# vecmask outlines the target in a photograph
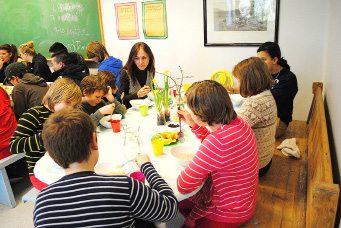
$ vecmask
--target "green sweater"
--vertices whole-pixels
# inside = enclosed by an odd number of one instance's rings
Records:
[[[10,149],[13,154],[18,153],[26,153],[26,159],[28,170],[30,175],[33,175],[33,170],[36,163],[44,154],[46,151],[43,145],[41,134],[43,128],[43,124],[48,118],[52,112],[42,105],[40,105],[29,109],[24,113],[18,121],[18,124],[15,132],[11,139],[10,145]]]
[[[81,105],[81,110],[87,113],[91,118],[97,127],[99,124],[100,119],[104,117],[99,111],[99,109],[106,105],[111,104],[106,102],[102,100],[100,103],[95,106],[91,106],[89,103],[85,102],[84,101]],[[124,117],[124,110],[122,104],[115,99],[113,102],[115,105],[114,114],[121,114],[123,119]]]

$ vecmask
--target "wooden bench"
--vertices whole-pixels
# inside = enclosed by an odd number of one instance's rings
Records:
[[[256,212],[252,219],[246,223],[243,227],[315,227],[334,227],[339,194],[339,185],[333,183],[328,137],[326,124],[322,91],[323,83],[313,83],[313,92],[314,96],[307,122],[301,121],[294,121],[290,124],[285,136],[276,141],[276,147],[286,138],[291,138],[295,137],[301,152],[301,158],[299,159],[284,156],[279,150],[275,149],[272,166],[269,171],[264,177],[260,178]]]
[[[19,154],[13,154],[8,157],[5,158],[0,160],[0,203],[11,207],[15,207],[16,203],[15,199],[9,179],[5,168],[9,165],[12,164],[20,159],[21,159],[25,156],[24,152]]]

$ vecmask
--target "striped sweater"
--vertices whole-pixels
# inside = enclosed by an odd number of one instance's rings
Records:
[[[252,130],[245,121],[238,117],[228,125],[224,125],[217,130],[210,133],[206,128],[197,126],[193,127],[192,132],[203,141],[195,156],[186,168],[182,171],[177,180],[177,184],[178,190],[182,193],[188,193],[193,191],[199,187],[210,175],[211,183],[210,190],[207,190],[207,184],[194,196],[190,199],[196,205],[186,219],[188,224],[194,224],[196,220],[205,217],[215,221],[229,223],[241,223],[250,219],[255,212],[258,182],[258,161],[256,141]]]
[[[24,113],[18,121],[18,124],[10,143],[10,149],[12,153],[26,153],[26,160],[28,168],[29,174],[33,176],[33,170],[36,163],[44,154],[46,152],[42,142],[41,133],[43,128],[43,124],[47,119],[52,112],[42,105],[31,108]]]
[[[120,227],[134,227],[136,218],[155,222],[163,222],[175,217],[178,210],[177,201],[171,189],[161,177],[160,177],[151,163],[146,163],[140,169],[145,175],[151,187],[149,187],[131,178],[124,176],[115,176],[111,177],[98,175],[92,172],[82,172],[71,174],[66,176],[42,190],[37,199],[34,211],[34,223],[35,227]]]

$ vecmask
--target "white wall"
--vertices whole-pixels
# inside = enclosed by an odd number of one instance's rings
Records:
[[[162,72],[167,69],[174,73],[178,73],[177,68],[180,65],[183,69],[185,74],[195,76],[187,82],[208,79],[213,72],[219,69],[226,69],[232,71],[233,66],[245,58],[256,55],[256,51],[257,47],[204,47],[203,16],[203,1],[193,0],[166,0],[167,6],[168,32],[168,38],[163,40],[144,40],[141,19],[142,15],[141,6],[141,1],[137,1],[139,18],[140,36],[140,40],[118,40],[116,32],[115,15],[114,3],[129,1],[107,0],[101,0],[102,12],[106,47],[112,55],[121,59],[125,62],[127,58],[131,47],[135,42],[144,41],[151,47],[155,56],[157,71]],[[299,88],[299,92],[295,100],[294,115],[294,119],[306,120],[312,98],[311,91],[312,81],[322,81],[324,61],[323,51],[326,40],[327,5],[324,1],[318,0],[282,0],[280,8],[279,43],[281,47],[283,56],[287,59],[298,79]]]
[[[341,98],[341,82],[340,78],[341,72],[340,66],[341,62],[341,45],[340,41],[341,35],[341,28],[338,22],[341,21],[341,1],[337,0],[329,0],[330,4],[329,23],[328,32],[326,53],[325,88],[325,93],[329,110],[331,121],[332,130],[334,141],[339,170],[341,171],[341,130],[341,107],[337,101],[337,100]]]

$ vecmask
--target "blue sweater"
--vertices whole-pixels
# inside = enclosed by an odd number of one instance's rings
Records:
[[[116,79],[116,84],[119,88],[120,86],[120,71],[123,66],[121,60],[114,57],[113,56],[109,56],[109,57],[101,62],[99,68],[98,67],[98,72],[103,71],[101,70],[106,70],[111,72],[115,75]]]

